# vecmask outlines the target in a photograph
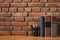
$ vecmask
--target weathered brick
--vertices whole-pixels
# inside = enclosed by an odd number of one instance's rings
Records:
[[[3,30],[6,31],[12,31],[14,29],[10,26],[5,26]]]
[[[48,2],[54,2],[56,0],[48,0]]]
[[[40,2],[47,2],[47,0],[40,0]]]
[[[0,26],[10,26],[11,23],[9,22],[0,22]]]
[[[60,2],[60,0],[55,0],[55,2]]]
[[[28,31],[28,36],[32,36],[32,31]]]
[[[46,3],[46,5],[44,6],[51,7],[59,7],[60,5],[57,3]]]
[[[19,17],[19,16],[24,17],[28,15],[29,14],[24,12],[22,13],[12,13],[12,16]]]
[[[18,8],[18,12],[23,12],[24,10],[24,8]]]
[[[31,12],[31,8],[30,7],[26,7],[28,8],[25,8],[25,12]]]
[[[0,27],[0,31],[3,31],[3,27],[1,25]]]
[[[8,12],[8,8],[2,8],[2,12]]]
[[[27,22],[12,22],[12,26],[27,26],[28,25]]]
[[[32,10],[32,12],[40,12],[40,8],[38,7],[33,7]]]
[[[27,31],[31,31],[32,30],[30,26],[26,26],[28,27],[23,27],[22,30]]]
[[[34,21],[40,21],[40,18],[38,17],[34,17]]]
[[[44,12],[48,12],[49,10],[49,8],[41,8],[41,11]]]
[[[0,17],[10,17],[12,15],[10,13],[2,12],[0,13]]]
[[[13,21],[13,18],[11,17],[5,17],[4,20],[10,22],[8,21]]]
[[[9,3],[0,3],[0,7],[9,7]]]
[[[20,0],[13,0],[13,2],[20,3],[22,1]]]
[[[0,21],[4,21],[4,18],[2,17],[0,17]]]
[[[0,3],[4,2],[4,0],[0,0]]]
[[[4,35],[2,36],[6,35],[10,35],[10,32],[8,31],[0,31],[0,34],[1,36]]]
[[[25,21],[33,21],[33,18],[31,17],[25,17]]]
[[[32,0],[32,2],[39,2],[39,0]]]
[[[23,0],[23,2],[30,2],[32,0]]]
[[[20,27],[13,27],[13,31],[21,31],[23,29]]]
[[[24,21],[24,17],[14,17],[14,21]]]
[[[45,5],[42,3],[28,3],[28,6],[31,7],[43,7]]]
[[[25,3],[11,3],[11,6],[14,7],[26,7],[28,5]]]
[[[17,12],[17,8],[13,7],[11,7],[10,9],[9,7],[9,12]]]
[[[27,35],[27,32],[25,31],[12,31],[12,35]]]
[[[50,12],[56,12],[57,10],[57,8],[50,8]]]
[[[12,2],[12,0],[5,0],[5,2],[9,2],[8,3]]]
[[[60,8],[58,8],[58,12],[60,12]]]
[[[33,12],[28,14],[30,15],[28,16],[36,16],[34,17],[44,16],[46,14],[44,13],[37,12]]]

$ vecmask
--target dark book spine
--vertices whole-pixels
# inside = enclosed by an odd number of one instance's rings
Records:
[[[45,36],[45,19],[42,15],[40,18],[40,36],[43,37]]]
[[[47,37],[51,37],[51,16],[46,16],[45,19],[45,26],[46,24],[45,31],[45,36]]]
[[[52,20],[51,29],[51,37],[56,37],[57,35],[57,16],[52,16]]]

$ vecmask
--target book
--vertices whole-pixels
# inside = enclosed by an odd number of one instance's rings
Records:
[[[51,37],[56,37],[57,35],[57,24],[50,24],[52,25],[51,28]]]
[[[45,18],[46,17],[42,16],[40,18],[40,36],[43,37],[45,36]]]
[[[52,18],[51,23],[52,21],[51,26],[51,37],[56,37],[57,35],[57,16],[52,16]]]
[[[51,16],[46,16],[45,19],[45,37],[51,37]]]

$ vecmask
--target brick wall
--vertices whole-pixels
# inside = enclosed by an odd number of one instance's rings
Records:
[[[34,24],[38,24],[39,26],[40,20],[40,16],[46,16],[44,15],[51,16],[51,14],[55,13],[53,14],[58,13],[60,14],[59,11],[60,13],[60,2],[59,4],[60,0],[0,0],[0,35],[32,35],[32,32],[30,24],[31,26],[34,22]],[[59,14],[58,16],[60,16]],[[48,19],[47,21],[49,21]]]

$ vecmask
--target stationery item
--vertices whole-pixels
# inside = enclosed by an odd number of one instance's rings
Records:
[[[45,36],[45,18],[46,17],[42,16],[40,18],[40,36],[43,37]]]
[[[52,24],[51,29],[51,37],[56,37],[57,35],[57,24]]]

